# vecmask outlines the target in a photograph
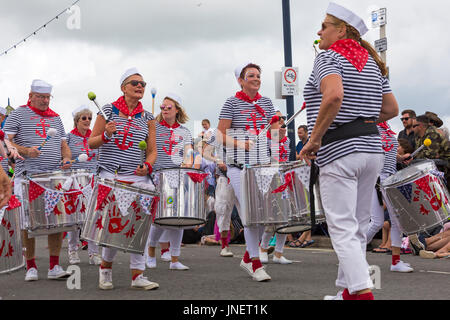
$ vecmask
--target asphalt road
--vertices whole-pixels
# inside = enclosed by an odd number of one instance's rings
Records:
[[[266,270],[272,276],[272,281],[261,283],[252,280],[245,271],[238,266],[246,247],[232,244],[231,248],[235,255],[231,258],[224,258],[219,256],[220,247],[212,246],[187,245],[183,247],[180,261],[192,268],[187,271],[169,271],[169,263],[161,261],[157,255],[157,269],[146,269],[145,275],[151,280],[159,283],[160,289],[149,291],[131,290],[131,278],[129,270],[129,254],[121,252],[117,254],[113,269],[114,290],[104,291],[98,289],[98,267],[89,265],[87,251],[80,251],[81,289],[69,289],[66,281],[47,280],[48,254],[46,237],[37,237],[37,261],[40,281],[32,282],[24,282],[25,268],[5,275],[0,273],[0,296],[2,300],[171,300],[237,300],[241,301],[256,300],[322,300],[325,295],[337,293],[334,285],[337,269],[337,257],[331,248],[285,249],[285,256],[295,262],[290,265],[267,264]],[[450,300],[450,259],[441,259],[429,260],[410,255],[401,255],[402,260],[411,264],[416,271],[409,274],[389,272],[391,256],[386,254],[367,253],[369,265],[378,266],[381,273],[378,279],[381,289],[374,290],[374,295],[377,300]],[[61,264],[65,269],[68,265],[67,244],[66,239],[61,254]]]

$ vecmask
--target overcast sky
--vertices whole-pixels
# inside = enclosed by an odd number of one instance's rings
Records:
[[[219,112],[225,100],[239,89],[233,73],[236,66],[248,61],[261,65],[263,73],[260,93],[273,99],[275,107],[285,113],[285,101],[275,99],[274,73],[284,67],[284,57],[281,0],[81,0],[77,5],[80,10],[80,29],[70,29],[67,23],[76,21],[75,11],[63,15],[6,55],[0,56],[0,105],[5,107],[9,96],[13,107],[25,104],[32,80],[38,78],[54,84],[51,108],[62,116],[66,131],[70,131],[73,126],[71,112],[82,104],[89,105],[94,112],[96,107],[87,99],[87,92],[94,91],[100,104],[112,103],[121,95],[119,80],[123,72],[130,67],[137,67],[149,84],[143,102],[145,108],[150,111],[152,107],[151,87],[156,87],[155,112],[158,108],[165,93],[172,92],[182,97],[184,106],[191,120],[188,125],[195,135],[200,131],[200,121],[207,117],[216,127]],[[379,38],[379,29],[372,29],[370,21],[371,11],[383,7],[387,8],[387,34],[388,42],[387,61],[390,68],[391,85],[401,109],[412,108],[419,114],[429,111],[438,113],[450,129],[450,65],[447,58],[450,51],[450,43],[445,32],[448,28],[450,2],[445,0],[422,1],[416,0],[377,1],[353,0],[336,0],[365,19],[370,31],[364,38],[372,43]],[[5,51],[72,4],[76,0],[0,0],[0,52]],[[311,1],[291,0],[291,20],[293,65],[299,68],[300,95],[295,97],[295,109],[299,108],[303,102],[302,91],[313,65],[314,55],[312,44],[315,39],[329,2],[322,0]],[[399,117],[390,122],[396,132],[402,128]],[[306,115],[302,114],[296,121],[297,126],[306,122]]]

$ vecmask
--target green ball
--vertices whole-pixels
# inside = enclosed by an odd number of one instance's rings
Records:
[[[139,149],[142,150],[146,150],[147,146],[147,145],[146,141],[140,141],[139,144]]]
[[[88,97],[91,101],[92,100],[96,99],[96,94],[94,92],[90,92],[88,93]]]

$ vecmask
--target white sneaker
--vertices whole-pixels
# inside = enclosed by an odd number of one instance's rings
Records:
[[[273,257],[273,261],[274,263],[283,264],[290,264],[294,263],[292,261],[287,259],[283,256],[282,256],[279,258],[275,256]]]
[[[220,255],[220,256],[225,257],[233,257],[233,253],[230,251],[229,247],[225,247],[221,250]]]
[[[78,264],[82,261],[80,259],[77,251],[69,251],[69,263],[73,265],[74,264]]]
[[[241,259],[240,266],[240,267],[244,269],[249,275],[253,277],[253,271],[252,262],[246,263],[242,260]]]
[[[99,288],[103,290],[108,290],[113,289],[112,276],[112,269],[103,269],[99,268]]]
[[[152,268],[156,268],[157,264],[156,261],[156,257],[153,257],[147,256],[146,262],[146,266],[151,269]]]
[[[162,256],[161,254],[161,260],[168,262],[172,261],[171,260],[171,256],[170,251],[166,251]]]
[[[65,279],[69,277],[71,275],[65,271],[64,270],[60,265],[55,265],[52,269],[48,271],[48,279]]]
[[[410,266],[411,265],[402,261],[400,261],[395,265],[391,265],[390,270],[390,271],[395,272],[400,272],[407,273],[412,272],[415,270]]]
[[[28,269],[25,277],[25,281],[37,281],[38,279],[38,272],[36,268],[32,268]]]
[[[259,249],[259,255],[261,263],[266,263],[266,265],[269,261],[268,258],[268,254],[267,252],[263,252],[260,247]]]
[[[264,267],[261,267],[259,268],[253,272],[253,280],[260,282],[267,281],[271,280],[271,278],[266,272]]]
[[[324,300],[343,300],[343,291],[339,291],[336,296],[326,295],[324,298]]]
[[[145,277],[141,274],[134,280],[132,280],[131,287],[135,289],[151,290],[159,288],[159,284],[155,282],[150,281]]]
[[[171,261],[169,269],[172,270],[189,270],[189,267],[186,266],[179,262],[172,263]]]
[[[436,254],[432,251],[422,250],[419,251],[419,255],[421,258],[428,259],[433,259],[437,258]]]
[[[102,261],[102,258],[97,254],[89,254],[89,264],[92,265],[100,265]]]

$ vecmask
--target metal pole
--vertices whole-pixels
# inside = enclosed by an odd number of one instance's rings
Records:
[[[292,51],[291,38],[290,15],[290,0],[282,0],[283,26],[284,45],[285,65],[287,67],[292,67]],[[290,161],[296,161],[295,152],[295,122],[292,122],[288,127],[287,134],[290,141],[290,148],[291,152],[289,158]],[[294,114],[294,96],[286,96],[286,103],[287,119],[291,118]]]

